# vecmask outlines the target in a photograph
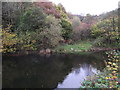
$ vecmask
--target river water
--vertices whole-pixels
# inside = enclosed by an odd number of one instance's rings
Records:
[[[78,88],[80,87],[82,82],[86,79],[86,76],[92,76],[96,74],[98,74],[98,72],[101,72],[105,66],[104,60],[106,59],[104,53],[102,52],[94,52],[96,53],[82,54],[84,55],[72,54],[55,54],[47,56],[43,56],[34,54],[29,55],[15,56],[6,56],[4,55],[2,59],[3,61],[3,65],[2,70],[3,68],[2,77],[3,79],[2,84],[3,88],[50,88],[54,89],[61,88]]]

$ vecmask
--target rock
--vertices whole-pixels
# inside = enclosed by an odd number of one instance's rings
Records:
[[[39,54],[44,54],[45,52],[45,50],[43,49],[39,51]]]
[[[46,54],[50,54],[51,52],[51,50],[50,49],[46,49]]]
[[[71,48],[72,51],[75,49]]]
[[[46,50],[43,49],[39,51],[39,54],[51,54],[52,51],[50,49],[46,49]]]

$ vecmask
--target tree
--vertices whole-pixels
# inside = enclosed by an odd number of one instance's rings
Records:
[[[68,16],[63,6],[61,5],[63,4],[58,4],[58,6],[56,6],[57,11],[60,12],[60,16],[61,14],[60,21],[61,19],[60,23],[62,27],[62,37],[66,40],[70,39],[72,35],[72,24],[69,18],[68,17]]]
[[[102,38],[101,41],[96,43],[97,44],[101,46],[108,46],[106,45],[111,46],[112,45],[113,46],[117,45],[116,47],[120,46],[117,44],[120,44],[117,42],[120,42],[118,30],[117,21],[118,23],[118,18],[116,17],[115,16],[113,21],[113,18],[111,18],[105,19],[101,21],[96,24],[93,25],[91,29],[92,29],[91,36],[92,34],[93,38]],[[114,21],[114,26],[113,24]],[[111,43],[114,42],[116,43]]]
[[[33,37],[36,41],[36,47],[37,45],[38,49],[47,48],[52,48],[58,45],[59,45],[59,41],[63,38],[62,37],[61,33],[62,34],[61,32],[62,28],[60,24],[58,23],[60,22],[58,18],[57,20],[54,16],[50,15],[46,17],[46,22],[48,26],[49,24],[49,27],[47,27],[41,31],[36,33],[33,33],[32,35],[32,39]]]
[[[12,25],[11,30],[13,32],[16,30],[19,25],[20,19],[20,17],[28,7],[29,7],[33,6],[31,4],[33,3],[27,2],[3,2],[2,5],[2,22],[3,28],[5,28],[9,26],[7,25]]]
[[[62,35],[65,40],[67,40],[71,38],[72,32],[72,26],[71,22],[70,22],[66,19],[62,18],[61,21],[61,25],[63,29],[62,30]]]
[[[22,16],[21,14],[20,21],[18,29],[20,31],[26,31],[24,32],[29,31],[43,30],[44,27],[45,29],[46,24],[45,20],[47,15],[44,13],[43,13],[42,9],[36,7],[32,7],[32,8],[27,9],[23,14]]]
[[[72,20],[71,18],[73,30],[76,30],[77,27],[79,27],[81,22],[80,21],[79,17],[75,16],[74,15]]]

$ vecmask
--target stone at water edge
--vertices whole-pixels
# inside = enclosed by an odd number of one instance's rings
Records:
[[[43,49],[39,51],[39,54],[44,54],[45,52],[45,50]]]
[[[47,50],[46,48],[46,54],[50,54],[51,52],[52,51],[48,48]]]

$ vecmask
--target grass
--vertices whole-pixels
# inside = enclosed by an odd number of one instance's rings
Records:
[[[90,49],[92,47],[92,43],[90,42],[80,42],[80,43],[72,45],[69,45],[59,46],[56,48],[54,49],[58,52],[62,52],[71,53],[82,52],[84,49],[84,51]]]

